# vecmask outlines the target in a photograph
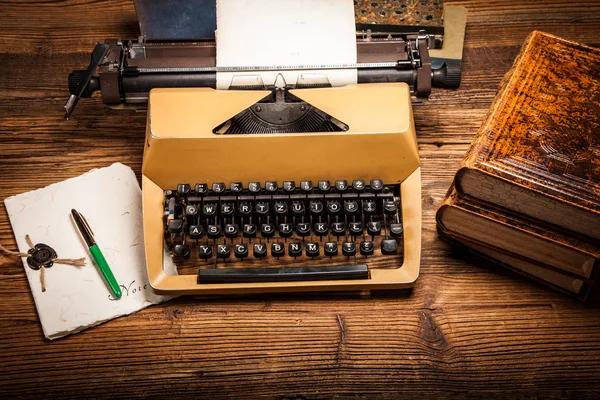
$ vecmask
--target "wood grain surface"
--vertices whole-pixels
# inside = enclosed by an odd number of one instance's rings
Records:
[[[458,2],[469,10],[461,88],[455,91],[435,90],[429,103],[415,108],[423,176],[423,246],[421,275],[413,291],[364,294],[282,295],[206,298],[181,298],[52,342],[44,340],[21,262],[0,257],[0,397],[42,397],[115,398],[160,397],[272,399],[521,398],[572,398],[595,399],[600,397],[600,301],[583,304],[484,263],[456,254],[436,237],[434,215],[469,144],[486,115],[501,77],[509,68],[524,39],[534,28],[593,45],[600,45],[600,1],[498,1],[476,0]],[[132,1],[12,1],[0,1],[0,199],[47,185],[117,161],[131,166],[140,177],[145,114],[107,109],[97,97],[81,101],[72,120],[64,122],[62,108],[67,96],[66,78],[70,70],[85,67],[94,42],[111,37],[136,37],[138,30]],[[3,204],[0,208],[0,242],[11,249],[17,249]]]

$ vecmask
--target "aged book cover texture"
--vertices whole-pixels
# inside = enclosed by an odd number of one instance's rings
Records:
[[[486,119],[461,165],[455,181],[458,191],[569,230],[589,238],[600,239],[600,50],[565,40],[549,34],[534,31],[527,39],[511,70],[506,74]]]

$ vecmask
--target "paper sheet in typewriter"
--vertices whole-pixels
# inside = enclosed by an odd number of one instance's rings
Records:
[[[283,1],[261,0],[217,0],[217,67],[248,66],[280,66],[336,64],[356,63],[356,33],[353,0],[287,0]],[[332,86],[341,86],[357,82],[357,73],[355,69],[343,70],[281,71],[287,84],[295,84],[300,76],[320,82],[325,75]],[[273,85],[279,71],[258,72],[217,73],[217,89],[228,89],[234,76],[260,76],[265,85]],[[236,82],[252,83],[252,79],[236,78]]]
[[[82,267],[56,264],[44,271],[46,291],[42,292],[40,280],[40,270],[32,270],[23,258],[23,263],[45,336],[50,339],[55,339],[166,300],[171,297],[154,295],[149,285],[146,272],[142,220],[141,190],[134,173],[129,167],[117,163],[105,168],[93,170],[81,176],[51,185],[45,188],[6,198],[5,203],[20,252],[26,253],[29,249],[25,239],[26,234],[30,236],[34,244],[43,243],[52,247],[60,258],[86,258],[86,265]],[[121,287],[123,296],[119,301],[111,300],[110,293],[71,220],[70,213],[73,207],[86,217],[100,247]],[[170,257],[166,256],[165,263],[167,270],[176,271]]]

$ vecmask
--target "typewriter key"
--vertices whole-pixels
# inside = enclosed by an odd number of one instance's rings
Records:
[[[183,230],[183,221],[180,219],[174,219],[169,222],[169,226],[168,231],[171,233],[181,233]]]
[[[274,257],[283,257],[285,254],[285,249],[283,244],[281,243],[272,243],[271,248],[271,255]]]
[[[191,239],[199,240],[204,234],[204,229],[202,225],[191,225],[189,228],[189,235]]]
[[[256,214],[260,216],[265,216],[269,214],[269,203],[263,202],[261,202],[256,204]]]
[[[363,226],[362,222],[350,222],[349,225],[349,230],[351,235],[354,236],[359,236],[363,234]]]
[[[246,238],[252,238],[256,237],[257,230],[257,226],[253,224],[245,224],[243,227],[243,236]]]
[[[348,182],[345,180],[336,180],[335,185],[336,190],[339,192],[345,192],[348,188]]]
[[[189,260],[190,256],[190,249],[189,244],[178,244],[174,246],[173,252],[174,258],[174,262],[178,263],[179,262],[184,262],[185,260]]]
[[[395,223],[390,225],[390,233],[392,237],[401,237],[402,235],[403,229],[403,225],[399,223]]]
[[[386,239],[381,241],[381,248],[382,254],[387,255],[391,255],[395,254],[398,246],[396,240],[392,239]]]
[[[261,186],[259,182],[250,182],[248,185],[248,189],[251,194],[257,194],[260,192],[261,188]]]
[[[191,188],[189,184],[178,184],[177,187],[177,192],[178,196],[184,197],[190,194]]]
[[[338,252],[338,244],[335,242],[326,242],[324,245],[324,253],[325,255],[330,257],[337,256]]]
[[[374,246],[372,241],[364,241],[360,243],[360,253],[364,256],[368,256],[373,255],[374,251]]]
[[[303,215],[305,210],[303,202],[296,201],[292,202],[292,203],[291,209],[292,207],[292,213],[297,216],[301,216]]]
[[[200,259],[206,260],[211,258],[212,256],[212,246],[208,245],[199,245],[198,248],[198,255]]]
[[[276,202],[274,205],[274,211],[276,215],[283,216],[287,215],[288,211],[288,204],[284,202]]]
[[[371,200],[362,201],[363,211],[366,215],[371,215],[375,213],[377,209],[375,201]]]
[[[312,181],[301,181],[300,186],[301,191],[305,193],[309,193],[312,192],[313,188],[313,184]]]
[[[310,225],[307,223],[299,223],[297,224],[296,225],[296,232],[299,236],[304,237],[309,236],[310,234]]]
[[[197,196],[205,196],[208,191],[208,185],[206,184],[196,184],[195,187],[195,191]]]
[[[331,228],[333,235],[338,236],[344,236],[345,234],[346,228],[345,223],[341,222],[334,222],[336,223],[332,223]]]
[[[239,232],[239,228],[237,224],[226,224],[224,228],[225,236],[228,238],[235,238]]]
[[[365,188],[365,182],[362,180],[353,180],[352,185],[353,188],[355,192],[363,192]]]
[[[261,227],[261,236],[267,238],[269,238],[273,236],[275,232],[275,229],[273,224],[267,223],[269,224],[262,224]]]
[[[213,183],[212,186],[212,191],[217,194],[221,194],[225,192],[226,187],[224,183],[222,183],[218,182],[220,183]]]
[[[358,210],[358,205],[357,201],[351,200],[353,201],[345,201],[344,204],[344,210],[347,214],[352,215],[353,215],[357,214]]]
[[[384,202],[384,213],[388,215],[392,215],[396,213],[397,209],[397,206],[395,201],[393,200],[388,200]]]
[[[199,210],[199,207],[196,205],[186,205],[185,212],[188,221],[193,221],[198,214]]]
[[[370,183],[370,188],[372,192],[377,193],[381,192],[383,188],[383,182],[380,180],[371,180]]]
[[[325,193],[324,194],[329,192],[331,188],[330,181],[326,180],[323,180],[318,182],[318,188],[321,193]]]
[[[320,201],[310,201],[310,213],[315,216],[318,216],[323,215],[324,210],[324,206],[322,202]]]
[[[227,244],[220,244],[218,245],[217,246],[217,257],[225,259],[230,257],[231,252],[230,251],[230,246]]]
[[[345,256],[349,256],[347,257],[354,256],[356,253],[356,244],[353,242],[344,242],[342,246],[342,254]]]
[[[247,202],[241,202],[239,205],[239,214],[242,216],[248,216],[252,214],[252,204]]]
[[[296,188],[295,183],[294,181],[284,181],[283,184],[283,190],[288,193],[290,193],[294,192]]]
[[[221,233],[221,227],[218,225],[208,225],[207,230],[207,236],[212,239],[215,239],[219,237]]]
[[[314,224],[314,231],[319,237],[326,236],[328,233],[328,224],[326,223],[319,222]]]
[[[302,256],[302,244],[300,243],[289,243],[288,248],[288,252],[289,256],[294,257],[298,257]]]
[[[217,208],[216,204],[211,203],[209,204],[204,204],[203,207],[203,215],[207,217],[211,217],[216,215]]]
[[[221,216],[224,217],[229,217],[234,215],[234,205],[231,203],[222,203],[221,206]]]
[[[277,182],[266,182],[265,185],[265,189],[268,193],[272,194],[276,192],[278,188],[278,186]]]
[[[372,236],[376,236],[381,234],[381,223],[379,222],[368,222],[367,225],[367,230],[368,234]]]
[[[279,235],[282,237],[290,237],[292,234],[292,224],[287,223],[283,223],[279,225]]]
[[[265,244],[259,243],[258,244],[254,244],[253,249],[253,254],[255,258],[262,258],[266,257],[267,253],[267,249]]]
[[[320,255],[320,251],[319,244],[318,242],[310,242],[306,244],[306,255],[309,257],[317,257]]]
[[[236,244],[234,247],[234,254],[236,258],[238,258],[242,259],[248,256],[248,249],[247,244]]]
[[[340,213],[341,211],[341,205],[339,201],[328,201],[327,204],[327,210],[330,215],[336,215]]]
[[[231,183],[230,184],[230,191],[234,194],[238,194],[242,192],[243,190],[243,184],[240,182],[233,182]]]

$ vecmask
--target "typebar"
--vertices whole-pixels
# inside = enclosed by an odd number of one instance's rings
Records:
[[[265,282],[302,281],[329,280],[369,279],[369,272],[366,264],[348,264],[346,265],[319,267],[299,267],[265,268],[233,268],[199,269],[197,283],[232,283]]]

